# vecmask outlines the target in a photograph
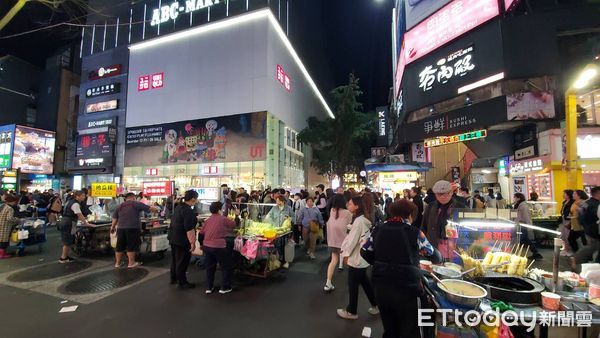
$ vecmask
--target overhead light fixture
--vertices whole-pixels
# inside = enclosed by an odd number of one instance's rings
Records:
[[[559,236],[562,234],[558,231],[551,230],[541,227],[533,225],[521,223],[518,224],[523,227],[533,229],[531,230],[536,230],[553,234]]]
[[[505,75],[503,71],[500,73],[496,74],[473,83],[459,88],[458,90],[458,94],[461,94],[472,90],[503,79]]]
[[[199,35],[224,29],[243,23],[257,20],[267,18],[301,71],[315,94],[330,117],[335,120],[335,116],[322,95],[288,38],[270,9],[264,9],[253,12],[218,21],[213,23],[171,34],[162,37],[139,43],[130,45],[129,48],[132,52],[141,50],[163,44]]]
[[[590,81],[598,75],[598,70],[596,65],[592,64],[588,64],[579,75],[573,85],[573,88],[578,89],[582,89],[586,87],[590,84]]]

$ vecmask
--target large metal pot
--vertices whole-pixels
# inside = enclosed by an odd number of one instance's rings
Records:
[[[432,268],[434,273],[440,277],[442,279],[462,279],[462,274],[459,272],[453,269],[447,267],[439,266],[433,266]]]
[[[516,305],[529,306],[539,304],[541,301],[541,294],[544,290],[544,285],[531,279],[515,276],[497,275],[495,276],[490,276],[475,278],[474,281],[485,289],[489,294],[491,299],[504,301]]]
[[[487,291],[483,288],[473,283],[461,280],[451,279],[445,279],[441,281],[447,286],[451,288],[448,291],[441,283],[437,283],[438,288],[448,301],[461,306],[474,309],[478,307],[481,300],[487,296]],[[480,294],[476,296],[469,296],[460,294],[452,290],[452,285],[459,285],[462,284],[472,289],[480,292]]]

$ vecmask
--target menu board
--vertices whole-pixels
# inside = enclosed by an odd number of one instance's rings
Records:
[[[22,173],[49,174],[53,174],[53,165],[55,146],[55,133],[48,131],[20,126],[16,126],[15,131],[15,136],[12,163],[12,168],[20,168]]]
[[[547,201],[552,201],[552,179],[549,173],[547,174],[533,175],[529,175],[527,178],[528,190],[529,194],[535,191],[538,195],[540,200]]]

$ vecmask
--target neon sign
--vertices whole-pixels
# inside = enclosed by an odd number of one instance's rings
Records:
[[[153,26],[170,21],[171,20],[176,20],[179,14],[186,13],[192,13],[202,9],[207,8],[220,3],[220,0],[185,0],[185,6],[181,5],[179,1],[176,1],[169,5],[161,6],[160,8],[156,8],[152,10],[152,15],[151,26]]]
[[[481,139],[487,137],[487,130],[486,129],[470,132],[449,136],[442,136],[432,139],[428,139],[424,141],[425,148],[429,148],[434,147],[450,144]]]

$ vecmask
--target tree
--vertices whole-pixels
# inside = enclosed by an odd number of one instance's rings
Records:
[[[344,175],[351,172],[358,172],[362,166],[364,159],[369,156],[365,152],[365,145],[370,144],[376,134],[376,116],[364,113],[358,98],[362,93],[358,84],[359,79],[351,72],[348,84],[335,88],[330,92],[333,102],[335,119],[319,120],[315,117],[310,117],[307,121],[309,126],[299,133],[299,140],[313,149],[313,156],[311,164],[321,175],[337,175],[340,180],[340,184],[344,185]]]

